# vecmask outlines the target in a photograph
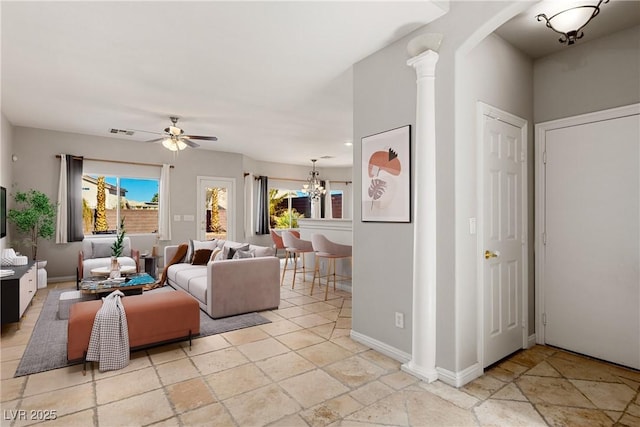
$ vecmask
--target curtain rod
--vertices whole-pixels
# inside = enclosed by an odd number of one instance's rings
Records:
[[[114,163],[125,164],[144,166],[154,166],[161,167],[164,165],[160,164],[149,163],[137,162],[127,161],[113,160],[109,160],[93,158],[86,157],[80,156],[71,156],[78,159],[82,159],[90,161],[98,161]],[[55,158],[59,158],[61,157],[58,153]],[[174,165],[170,165],[170,168],[174,168]]]
[[[268,179],[273,180],[291,181],[296,182],[307,182],[307,180],[305,179],[284,178],[276,177],[272,177],[268,176]],[[332,183],[338,183],[351,184],[352,182],[353,181],[335,180],[328,180]],[[245,172],[244,175],[245,177],[249,175],[250,174]]]

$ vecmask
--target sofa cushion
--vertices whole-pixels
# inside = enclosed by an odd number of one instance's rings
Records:
[[[200,275],[202,275],[206,277],[207,271],[205,266],[192,265],[187,263],[178,263],[172,265],[168,267],[167,272],[167,276],[168,280],[172,282],[177,284],[185,289],[189,288],[188,287],[188,278],[194,277]]]
[[[256,257],[276,256],[275,255],[275,249],[271,247],[258,246],[254,245],[250,245],[250,250],[254,251],[255,258]]]
[[[91,270],[96,268],[103,267],[109,267],[111,264],[110,258],[97,258],[93,259],[88,259],[84,260],[83,265],[83,278],[91,277]],[[132,258],[128,257],[118,257],[118,263],[122,266],[127,266],[136,267],[136,263]]]
[[[207,276],[199,276],[193,278],[189,280],[188,286],[188,290],[190,294],[201,302],[201,303],[206,305],[207,297]]]
[[[193,265],[206,265],[210,258],[213,251],[209,249],[198,249],[194,251],[194,254],[191,263]]]
[[[234,247],[233,246],[225,247],[226,257],[226,259],[233,259],[234,255],[235,255],[236,251],[248,251],[250,246],[248,243],[247,243],[240,246]]]

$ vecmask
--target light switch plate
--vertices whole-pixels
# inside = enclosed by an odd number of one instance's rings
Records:
[[[173,218],[175,222],[180,222],[181,220],[181,215],[174,215],[174,218]]]

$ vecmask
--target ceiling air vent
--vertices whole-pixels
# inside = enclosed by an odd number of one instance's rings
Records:
[[[320,159],[331,159],[335,157],[336,156],[331,156],[328,155],[320,157]]]
[[[130,130],[119,129],[111,128],[110,131],[110,133],[114,134],[132,136],[134,133],[134,131]]]

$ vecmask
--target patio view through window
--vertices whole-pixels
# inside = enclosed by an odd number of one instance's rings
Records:
[[[218,239],[226,240],[228,224],[227,219],[227,213],[228,201],[227,188],[219,187],[206,187],[206,227],[205,234],[207,240]]]
[[[129,178],[113,176],[90,175],[84,174],[82,187],[83,223],[84,234],[111,234],[116,232],[122,218],[125,218],[125,229],[128,234],[142,234],[157,233],[158,229],[159,179],[151,179]]]
[[[303,218],[311,218],[311,204],[308,196],[299,190],[279,189],[272,188],[269,192],[270,202],[270,227],[278,229],[299,228],[298,219]],[[332,218],[342,218],[342,204],[343,192],[338,190],[331,190]]]

